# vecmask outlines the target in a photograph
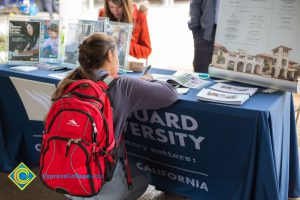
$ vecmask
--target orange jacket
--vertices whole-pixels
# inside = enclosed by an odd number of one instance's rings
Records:
[[[130,48],[130,55],[136,58],[148,58],[152,50],[151,45],[150,37],[148,28],[147,19],[146,15],[140,10],[138,10],[136,5],[134,5],[133,14],[133,28],[131,41]],[[104,8],[100,10],[99,15],[99,16],[103,17],[105,16],[105,12]]]

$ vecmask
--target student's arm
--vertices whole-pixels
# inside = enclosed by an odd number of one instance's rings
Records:
[[[178,98],[178,93],[174,87],[167,83],[159,81],[151,80],[153,81],[148,81],[135,77],[127,77],[120,81],[124,81],[122,90],[125,98],[130,106],[129,111],[130,112],[137,110],[148,109],[157,109],[167,107],[174,103]]]
[[[138,26],[133,29],[140,29],[140,31],[137,35],[136,30],[133,30],[133,33],[130,46],[130,55],[136,58],[148,58],[148,57],[151,53],[152,50],[151,45],[150,37],[149,33],[147,20],[146,16],[142,13],[139,14],[139,18],[138,20],[134,26]]]

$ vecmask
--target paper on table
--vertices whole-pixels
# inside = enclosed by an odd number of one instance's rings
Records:
[[[181,86],[185,87],[190,88],[200,89],[206,86],[211,83],[211,81],[200,79],[197,73],[186,73],[176,72],[175,74],[171,75],[153,74],[151,74],[153,78],[154,79],[167,82],[175,86]]]
[[[244,87],[238,86],[227,84],[222,83],[218,83],[214,85],[209,88],[212,89],[224,92],[232,93],[237,94],[247,94],[251,96],[258,90],[258,88],[250,87]]]
[[[249,95],[245,94],[235,94],[223,92],[221,92],[214,90],[204,88],[195,96],[200,100],[213,102],[220,103],[236,105],[240,105],[244,103],[248,98],[249,100]]]
[[[74,70],[70,70],[72,71],[69,71],[61,73],[49,74],[48,76],[61,80],[65,78],[68,74],[69,74]]]
[[[177,92],[181,95],[186,94],[189,90],[189,88],[176,88]]]
[[[35,70],[39,69],[38,68],[33,66],[28,66],[24,65],[26,66],[20,66],[10,67],[11,70],[22,71],[23,72],[27,72]]]

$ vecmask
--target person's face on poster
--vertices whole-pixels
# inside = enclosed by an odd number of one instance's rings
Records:
[[[48,34],[50,38],[54,40],[55,39],[58,37],[58,33],[54,31],[50,30],[48,30]]]
[[[120,34],[118,38],[118,47],[123,47],[126,43],[127,34],[124,32],[120,32]]]
[[[29,36],[33,36],[34,32],[33,27],[31,24],[27,24],[26,28],[27,32],[29,35]]]

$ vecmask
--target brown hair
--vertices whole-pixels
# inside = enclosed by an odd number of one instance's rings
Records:
[[[106,16],[110,18],[108,19],[111,21],[117,21],[117,20],[111,12],[108,5],[108,2],[111,1],[115,4],[119,6],[122,6],[124,9],[123,18],[122,16],[121,22],[129,23],[133,23],[133,5],[132,0],[105,0],[105,4],[104,4]]]
[[[47,29],[48,31],[52,31],[58,33],[59,32],[58,25],[56,24],[50,24]]]
[[[100,69],[106,60],[107,59],[107,55],[109,51],[116,51],[116,45],[114,39],[110,36],[105,33],[98,32],[89,36],[85,39],[83,41],[79,46],[79,54],[78,58],[80,66],[75,69],[72,73],[67,76],[60,82],[58,87],[52,96],[52,98],[56,98],[62,95],[63,93],[69,85],[77,80],[83,79],[87,79],[91,80],[96,81],[96,78],[93,70]]]

